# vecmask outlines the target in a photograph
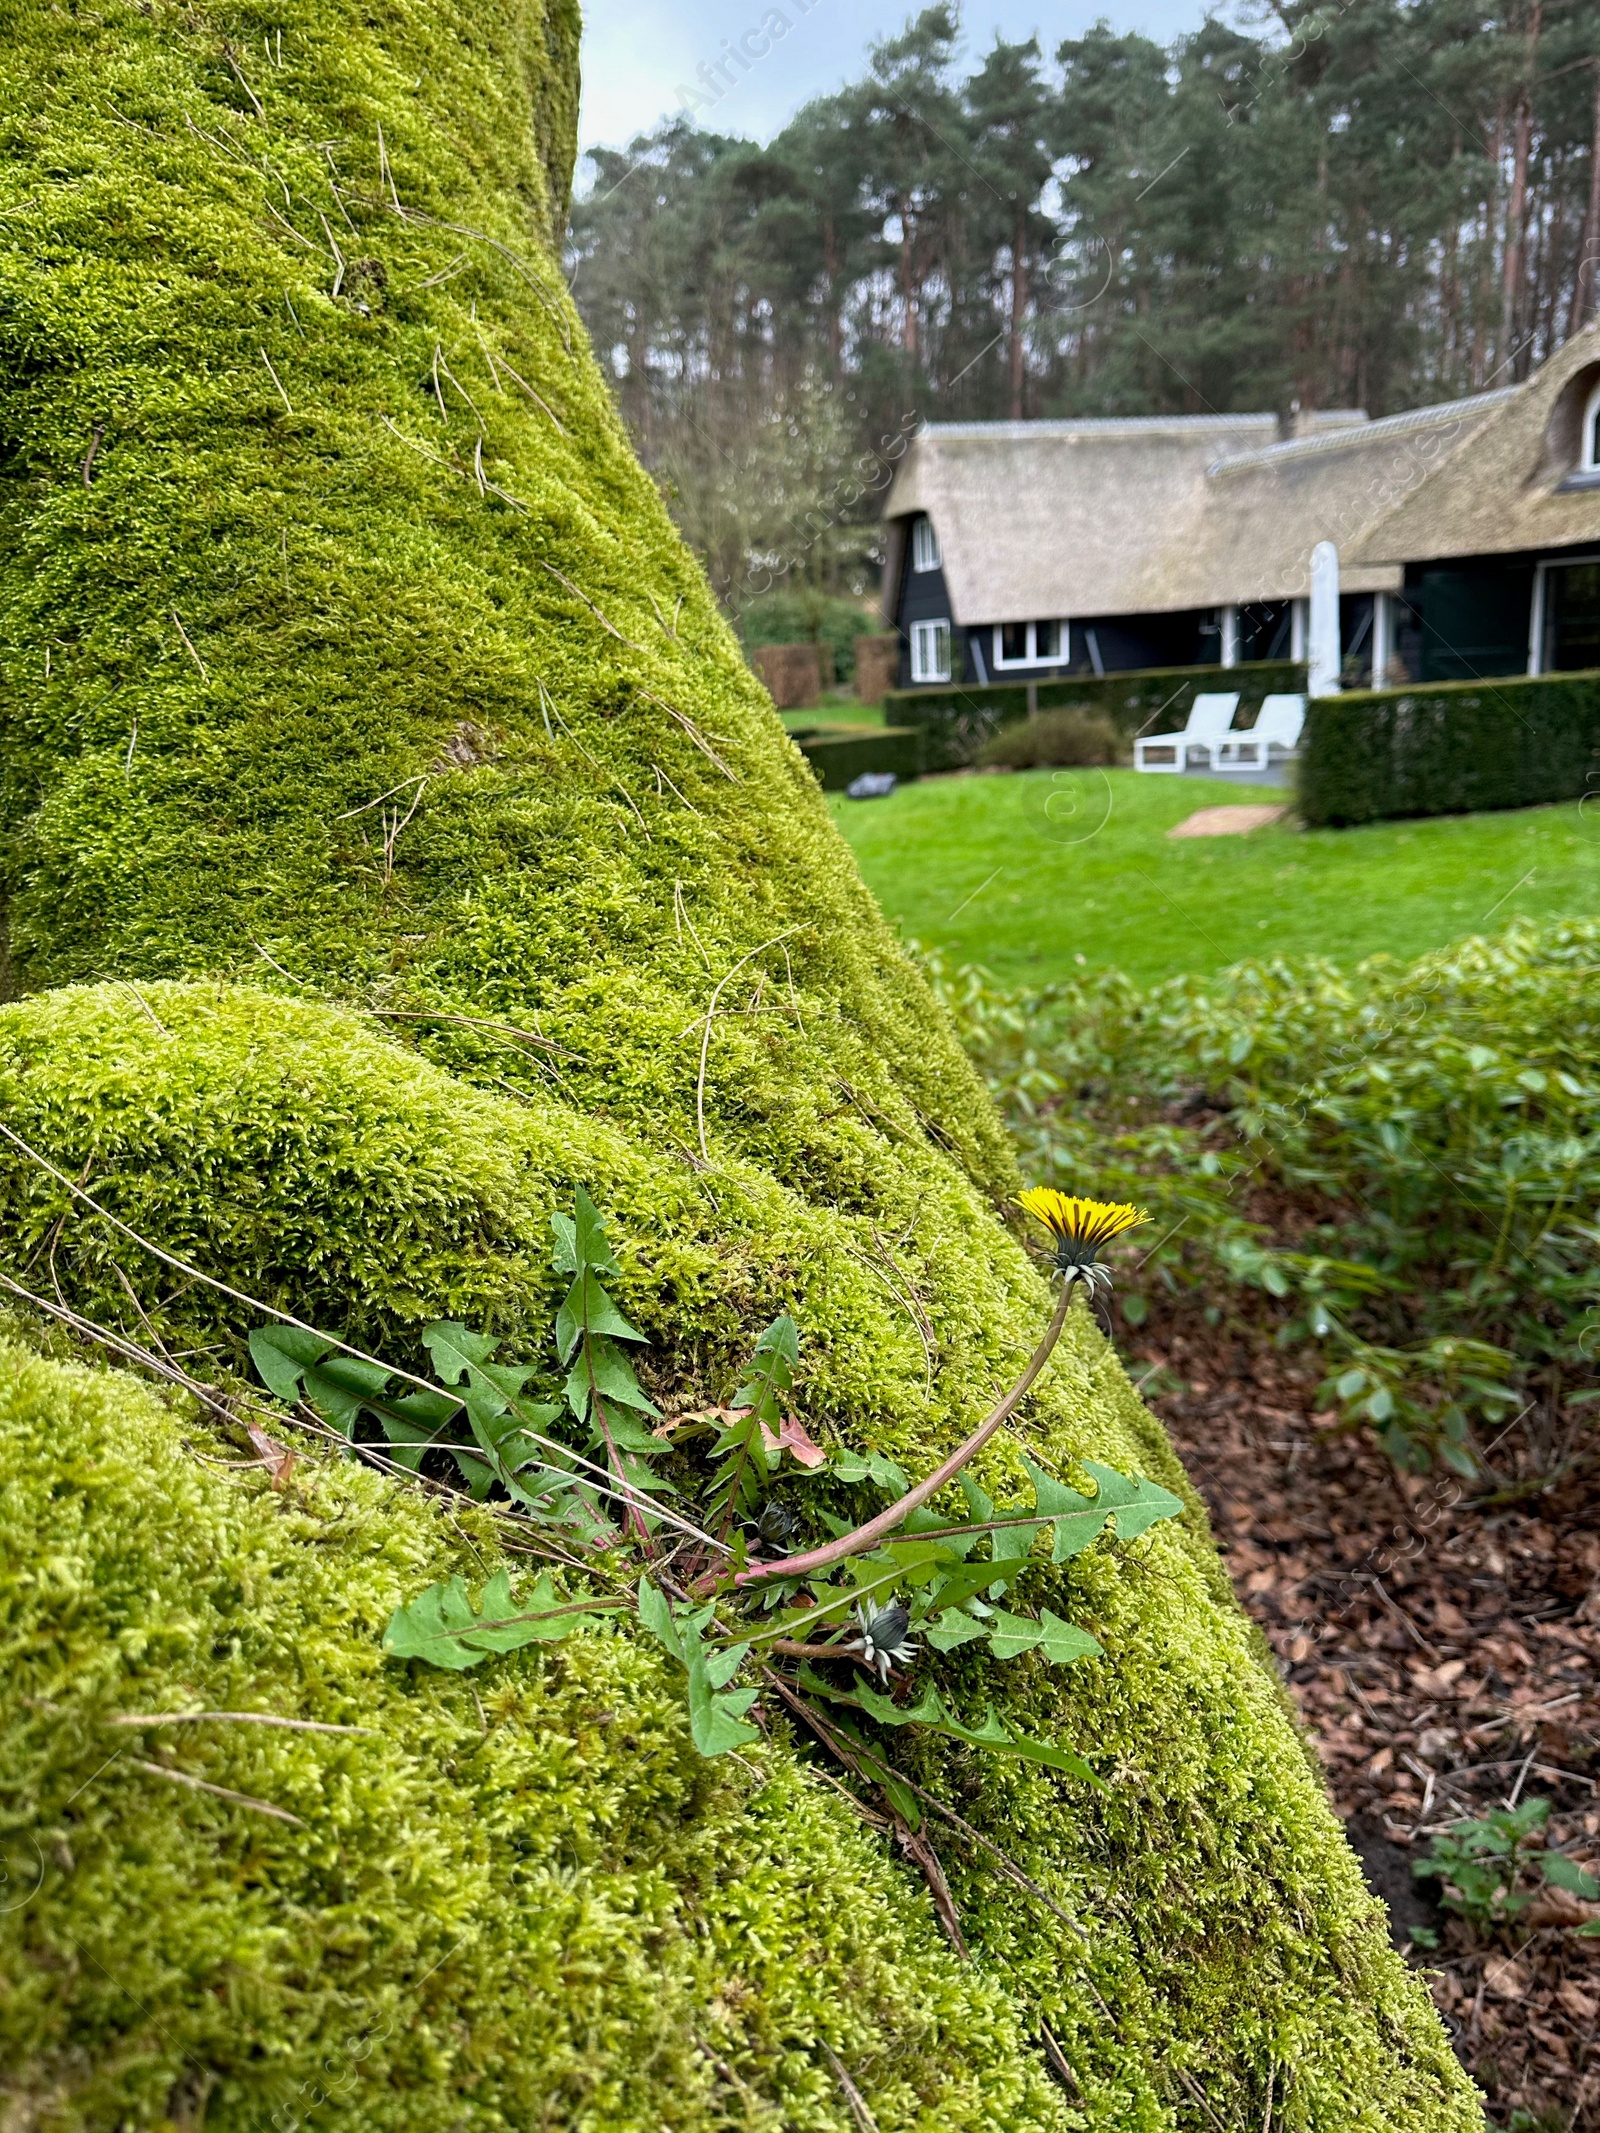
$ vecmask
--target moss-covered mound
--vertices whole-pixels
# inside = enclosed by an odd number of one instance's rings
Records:
[[[889,935],[618,428],[547,246],[570,165],[574,21],[531,0],[100,1],[0,10],[0,842],[14,1004],[0,1015],[0,1107],[11,1130],[167,1251],[407,1359],[419,1324],[446,1311],[491,1327],[548,1370],[548,1212],[582,1182],[607,1208],[652,1385],[676,1405],[726,1395],[733,1358],[777,1308],[799,1319],[810,1426],[924,1466],[956,1440],[1039,1333],[1047,1298],[1001,1215],[1018,1181],[997,1124],[938,1011]],[[1221,1580],[1200,1522],[1028,1576],[1100,1635],[1107,1658],[1066,1675],[957,1658],[952,1691],[1074,1745],[1108,1775],[1103,1797],[1042,1770],[923,1747],[919,1775],[1036,1881],[1073,1928],[966,1840],[940,1842],[974,1961],[941,1944],[926,1891],[777,1729],[741,1765],[697,1763],[664,1662],[622,1623],[456,1682],[380,1661],[375,1632],[402,1591],[494,1559],[488,1528],[357,1469],[306,1461],[286,1491],[125,1378],[92,1378],[9,1349],[3,1359],[6,1824],[28,1895],[0,1916],[0,2086],[16,2126],[797,2127],[1132,2127],[1469,2128],[1477,2114],[1422,1992],[1392,1955],[1272,1681]],[[17,1277],[225,1376],[250,1316],[141,1252],[8,1142],[0,1171],[0,1238]],[[1177,1480],[1169,1454],[1094,1327],[1080,1315],[1026,1416],[1036,1446]],[[368,1726],[359,1736],[211,1724],[117,1730],[113,1715],[205,1708]],[[1070,2089],[1044,2071],[1041,2016],[1073,2069]]]

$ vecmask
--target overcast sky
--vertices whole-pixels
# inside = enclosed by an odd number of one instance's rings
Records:
[[[620,146],[682,106],[681,87],[695,88],[698,68],[722,58],[724,44],[757,29],[773,0],[587,0],[583,60],[582,144]],[[835,88],[858,71],[869,42],[898,30],[916,9],[904,0],[778,0],[793,26],[716,104],[697,113],[701,123],[721,132],[768,139],[802,103]],[[963,11],[967,51],[982,52],[998,29],[1011,40],[1038,33],[1046,53],[1108,12],[1122,29],[1138,29],[1163,40],[1200,22],[1204,0],[1038,0],[973,0]]]

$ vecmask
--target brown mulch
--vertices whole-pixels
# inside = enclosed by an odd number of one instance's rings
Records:
[[[1552,1890],[1488,1940],[1437,1906],[1438,1883],[1414,1880],[1409,1867],[1452,1822],[1536,1795],[1552,1801],[1548,1837],[1593,1870],[1600,1852],[1600,1485],[1592,1475],[1515,1503],[1485,1504],[1453,1476],[1399,1477],[1370,1436],[1344,1434],[1315,1409],[1316,1375],[1303,1360],[1194,1320],[1153,1339],[1134,1336],[1135,1368],[1208,1504],[1241,1601],[1263,1627],[1326,1764],[1334,1799],[1373,1885],[1389,1905],[1394,1939],[1426,1973],[1461,2058],[1485,2091],[1497,2124],[1588,2132],[1600,2127],[1600,1943],[1572,1931],[1600,1909]],[[1438,1933],[1436,1949],[1410,1944],[1412,1925]]]

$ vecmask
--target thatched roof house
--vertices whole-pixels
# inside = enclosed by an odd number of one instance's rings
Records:
[[[1002,679],[1303,656],[1312,549],[1331,539],[1341,558],[1341,630],[1348,678],[1430,680],[1600,664],[1600,328],[1590,326],[1526,383],[1374,421],[1357,409],[1294,416],[1252,415],[926,425],[912,441],[887,496],[886,620],[902,634],[902,684]]]

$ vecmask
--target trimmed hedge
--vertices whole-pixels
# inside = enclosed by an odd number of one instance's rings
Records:
[[[920,727],[893,726],[859,732],[822,732],[799,739],[798,744],[825,791],[843,790],[858,774],[890,772],[904,781],[918,777],[922,772],[923,736]]]
[[[1136,670],[1099,676],[1073,676],[1034,683],[1034,710],[1041,711],[1081,705],[1109,717],[1127,737],[1142,733],[1155,715],[1165,713],[1160,730],[1181,728],[1196,694],[1222,687],[1238,689],[1244,715],[1253,714],[1267,695],[1305,689],[1308,671],[1302,662],[1255,662],[1226,670],[1213,666]],[[884,701],[885,719],[922,729],[924,774],[965,767],[976,760],[985,743],[1003,728],[1030,716],[1029,684],[1013,682],[984,686],[905,689],[889,692]]]
[[[1300,812],[1310,826],[1343,826],[1372,820],[1522,807],[1578,798],[1600,781],[1600,670],[1578,673],[1437,684],[1316,699],[1309,708],[1300,767]]]

